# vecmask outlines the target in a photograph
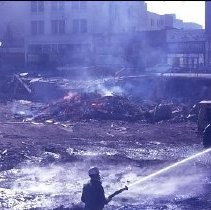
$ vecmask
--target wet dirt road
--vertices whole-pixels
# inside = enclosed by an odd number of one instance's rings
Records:
[[[65,126],[48,124],[13,123],[6,121],[1,123],[0,128],[1,155],[0,164],[1,168],[0,177],[0,209],[74,209],[78,206],[82,206],[80,199],[82,187],[88,180],[87,171],[90,166],[97,165],[101,170],[103,185],[107,195],[156,171],[203,150],[200,138],[196,137],[196,123],[182,123],[172,124],[166,123],[154,124],[132,123],[116,121],[93,121],[73,122],[69,123]],[[211,209],[210,179],[211,159],[209,153],[198,158],[132,188],[115,197],[104,210],[126,209],[137,210],[146,209],[150,210],[155,209],[205,209]]]

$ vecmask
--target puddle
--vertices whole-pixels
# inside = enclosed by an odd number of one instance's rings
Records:
[[[84,159],[84,161],[64,164],[41,167],[29,163],[20,168],[13,169],[6,171],[0,172],[0,209],[28,209],[32,208],[49,209],[57,208],[62,205],[67,208],[80,203],[81,191],[83,186],[89,179],[87,172],[89,167],[97,163],[92,159]],[[177,197],[177,202],[179,201],[203,194],[205,182],[207,175],[205,169],[201,170],[188,166],[190,170],[185,170],[181,167],[180,170],[165,174],[136,187],[128,190],[114,198],[111,202],[104,210],[116,209],[121,207],[123,209],[152,209],[160,209],[165,206],[163,209],[173,209],[172,207],[177,205],[175,200]],[[133,165],[121,164],[112,165],[105,161],[101,160],[97,164],[100,168],[104,188],[107,196],[117,190],[136,181],[142,177],[153,172],[155,169],[149,165],[145,167],[137,167]],[[165,200],[165,204],[160,201]],[[186,169],[187,165],[184,166]]]

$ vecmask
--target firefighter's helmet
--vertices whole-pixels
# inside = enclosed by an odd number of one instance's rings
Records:
[[[88,172],[89,176],[98,175],[99,175],[99,168],[97,167],[91,167]]]

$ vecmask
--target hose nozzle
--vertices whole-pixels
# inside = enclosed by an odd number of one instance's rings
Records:
[[[126,186],[122,189],[127,190],[128,190],[128,187]]]

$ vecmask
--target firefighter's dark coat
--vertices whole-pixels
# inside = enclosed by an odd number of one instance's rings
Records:
[[[104,190],[100,181],[96,180],[91,180],[90,182],[84,185],[81,199],[85,204],[85,210],[102,210],[105,204],[107,204],[107,201],[105,197]]]

